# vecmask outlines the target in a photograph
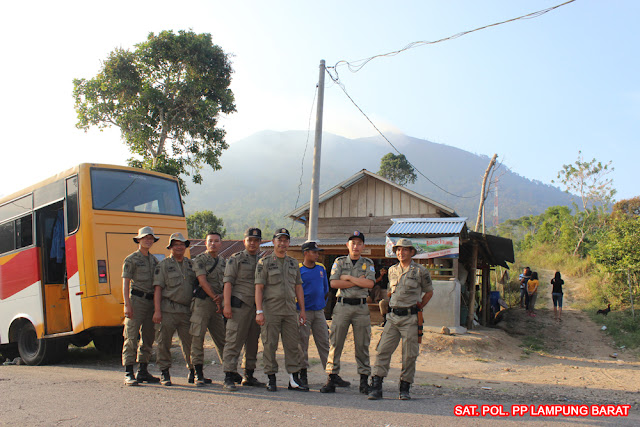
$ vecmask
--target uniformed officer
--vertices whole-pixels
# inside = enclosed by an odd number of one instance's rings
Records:
[[[306,323],[306,317],[304,305],[304,296],[301,277],[297,261],[293,258],[286,255],[290,242],[290,235],[288,229],[282,228],[275,232],[273,238],[274,250],[272,254],[259,260],[256,267],[255,282],[256,321],[262,327],[262,334],[264,370],[269,379],[267,389],[273,392],[277,391],[276,376],[278,369],[276,358],[276,352],[280,336],[283,344],[286,369],[289,374],[289,388],[301,391],[309,391],[308,387],[299,380],[300,362],[298,325]],[[301,306],[299,316],[296,307],[296,297]]]
[[[225,373],[224,388],[231,391],[236,391],[238,356],[245,345],[244,366],[244,377],[242,381],[242,386],[264,387],[265,384],[257,380],[254,376],[257,359],[258,341],[260,333],[260,327],[255,321],[255,273],[262,235],[260,228],[250,228],[245,231],[244,238],[245,250],[232,255],[227,261],[224,276],[224,303],[223,314],[227,318],[226,333],[226,339],[223,358],[223,369]]]
[[[152,321],[156,324],[158,346],[157,357],[157,365],[161,372],[161,384],[167,386],[172,384],[170,379],[171,355],[170,351],[173,335],[177,330],[186,364],[190,371],[188,381],[193,383],[194,371],[190,358],[191,338],[190,332],[191,303],[193,292],[193,285],[196,279],[192,261],[184,256],[185,251],[190,243],[181,233],[173,233],[170,237],[168,247],[171,255],[160,262],[154,272],[154,303],[155,309]]]
[[[389,269],[390,297],[389,305],[390,309],[382,335],[377,347],[377,355],[371,387],[368,399],[375,400],[382,398],[382,385],[384,377],[388,374],[391,358],[401,338],[402,340],[402,368],[399,387],[399,399],[404,400],[410,400],[409,390],[414,379],[416,359],[419,353],[418,332],[418,312],[426,306],[433,294],[433,287],[428,269],[412,260],[417,251],[409,239],[401,238],[392,248],[400,262]]]
[[[329,340],[328,327],[324,310],[329,289],[327,272],[323,264],[318,263],[320,249],[315,241],[310,241],[303,244],[301,248],[303,253],[303,262],[299,264],[304,294],[304,304],[307,321],[299,327],[300,339],[300,350],[301,362],[300,379],[303,384],[308,386],[307,370],[309,366],[308,357],[309,338],[313,334],[314,340],[323,369],[326,369],[327,360],[330,347]]]
[[[206,237],[206,245],[207,251],[199,255],[193,260],[198,283],[194,291],[194,296],[192,307],[190,334],[192,335],[191,360],[194,366],[196,375],[195,382],[196,386],[202,386],[212,381],[204,376],[203,370],[204,356],[204,340],[207,329],[213,340],[220,361],[222,361],[225,343],[225,325],[222,313],[223,276],[226,264],[225,259],[217,254],[222,246],[221,235],[217,232],[209,232]]]
[[[333,311],[330,333],[330,350],[326,370],[329,375],[327,382],[320,391],[324,393],[335,392],[335,387],[340,386],[343,381],[338,375],[340,368],[340,360],[349,326],[352,325],[354,339],[357,370],[360,375],[360,384],[359,391],[364,394],[368,394],[368,378],[371,373],[369,353],[369,347],[371,335],[370,315],[367,303],[368,291],[374,286],[375,268],[371,259],[360,256],[365,245],[365,237],[360,231],[354,231],[348,240],[349,255],[337,258],[332,266],[330,278],[330,287],[338,289],[336,306]]]
[[[133,241],[138,244],[138,250],[125,258],[122,271],[123,285],[124,313],[125,318],[123,331],[124,341],[122,355],[122,362],[126,372],[124,381],[126,385],[137,385],[141,382],[156,383],[161,380],[148,372],[148,364],[151,357],[153,344],[155,337],[154,325],[152,320],[154,307],[153,300],[154,291],[153,284],[153,273],[158,263],[154,255],[150,253],[150,249],[155,242],[159,240],[151,227],[147,226],[139,229],[137,236],[133,237]],[[136,351],[139,368],[136,376],[134,376],[133,369],[136,362]]]

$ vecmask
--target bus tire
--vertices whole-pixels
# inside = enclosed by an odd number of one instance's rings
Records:
[[[18,340],[18,351],[23,362],[29,365],[44,365],[54,360],[59,353],[59,345],[54,339],[38,339],[34,326],[29,322],[24,325],[20,330]]]
[[[114,356],[122,353],[122,351],[124,340],[123,336],[119,334],[106,334],[106,335],[93,336],[93,342],[96,349],[100,352],[110,356]]]

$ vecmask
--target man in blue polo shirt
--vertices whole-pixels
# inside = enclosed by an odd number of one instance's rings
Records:
[[[330,347],[328,329],[324,311],[326,303],[326,297],[329,291],[328,280],[326,269],[321,263],[317,263],[319,256],[319,249],[316,242],[311,241],[303,244],[302,249],[304,259],[300,266],[300,271],[303,283],[305,308],[307,316],[306,322],[299,327],[300,337],[300,364],[302,368],[300,372],[300,380],[308,387],[308,382],[307,378],[309,337],[312,333],[324,370],[326,366]]]

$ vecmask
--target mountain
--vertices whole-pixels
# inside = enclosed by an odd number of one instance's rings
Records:
[[[309,197],[313,155],[313,136],[304,131],[289,131],[285,132],[263,131],[230,145],[221,158],[222,170],[213,172],[210,168],[202,169],[203,185],[189,184],[190,195],[185,198],[187,214],[202,210],[212,210],[216,216],[223,218],[230,237],[240,237],[246,227],[257,225],[267,230],[282,226],[292,227],[292,221],[283,216],[308,201]],[[459,198],[443,191],[419,175],[416,183],[406,187],[455,210],[459,215],[468,217],[470,222],[475,222],[482,179],[490,160],[487,156],[475,154],[453,147],[407,136],[396,134],[387,137],[428,178],[450,193],[471,198]],[[382,155],[394,151],[382,137],[349,139],[324,132],[322,143],[320,194],[364,168],[377,173]],[[558,188],[522,177],[502,165],[493,176],[498,176],[499,210],[500,221],[540,213],[550,206],[571,204],[571,197]],[[491,225],[493,218],[494,195],[493,190],[487,199],[485,212],[487,220],[486,225]],[[302,234],[302,227],[298,224],[292,232]]]

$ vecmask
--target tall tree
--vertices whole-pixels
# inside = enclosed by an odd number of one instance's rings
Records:
[[[408,184],[413,184],[417,179],[414,169],[403,154],[395,155],[392,153],[388,153],[381,158],[380,169],[378,172],[379,175],[393,182],[402,186],[406,186]]]
[[[188,233],[191,238],[196,238],[205,239],[208,232],[218,232],[224,238],[226,234],[226,230],[224,227],[224,223],[222,219],[215,216],[212,211],[208,210],[196,212],[186,217]]]
[[[565,187],[565,191],[576,195],[580,197],[581,207],[574,201],[573,205],[576,212],[574,218],[574,226],[577,236],[577,241],[574,248],[573,255],[577,255],[585,240],[601,226],[606,218],[606,211],[613,200],[616,191],[612,185],[612,180],[607,175],[615,170],[611,165],[611,161],[605,164],[594,159],[586,162],[580,150],[578,158],[574,164],[564,165],[557,177]]]
[[[118,48],[111,52],[96,76],[90,79],[74,79],[75,108],[78,114],[77,127],[86,131],[93,125],[101,129],[113,126],[119,127],[124,142],[135,156],[127,160],[130,166],[163,172],[180,178],[183,195],[188,193],[180,175],[191,176],[194,183],[202,183],[201,170],[204,163],[215,170],[220,169],[219,156],[228,146],[225,141],[225,131],[217,126],[219,114],[235,113],[234,95],[229,88],[233,71],[227,54],[218,46],[212,43],[211,35],[180,30],[176,35],[173,31],[163,31],[158,34],[150,33],[146,41],[136,45],[133,51]]]

